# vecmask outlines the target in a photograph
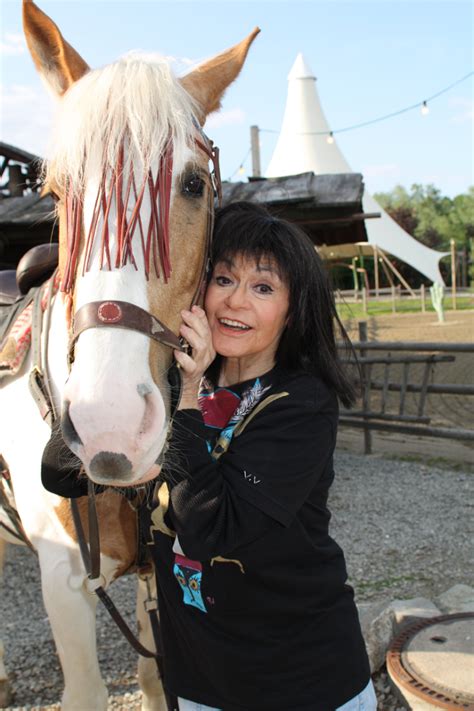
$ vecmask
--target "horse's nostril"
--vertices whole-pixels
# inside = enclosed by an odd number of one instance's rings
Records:
[[[104,451],[95,454],[90,463],[90,475],[95,479],[100,479],[103,483],[107,480],[113,479],[118,480],[125,480],[132,474],[132,465],[130,461],[124,454]]]
[[[82,442],[75,428],[70,416],[70,402],[65,400],[63,407],[61,417],[61,428],[64,441],[69,445],[74,444],[78,445],[82,445]]]
[[[142,383],[137,385],[137,391],[140,396],[146,397],[146,396],[151,394],[152,393],[152,389],[149,385],[145,383]]]

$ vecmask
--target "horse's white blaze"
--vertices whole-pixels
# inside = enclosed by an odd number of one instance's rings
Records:
[[[164,400],[153,379],[149,364],[149,339],[144,335],[131,330],[100,327],[85,331],[76,342],[74,363],[62,397],[69,407],[69,414],[80,441],[68,444],[82,461],[90,477],[99,483],[109,483],[113,480],[110,475],[104,478],[90,467],[94,457],[102,452],[112,453],[123,456],[131,464],[129,473],[117,472],[117,479],[123,483],[131,483],[140,479],[153,467],[163,447],[166,438],[167,420]],[[131,265],[115,270],[100,269],[100,240],[95,239],[88,269],[82,277],[84,254],[79,265],[76,280],[76,309],[92,301],[122,300],[149,311],[143,252],[135,239],[134,253],[137,269]],[[84,229],[87,236],[93,213],[97,191],[97,179],[87,182],[84,205]],[[115,222],[115,205],[112,206],[109,222],[109,241],[111,255],[115,254],[116,243]],[[145,199],[140,214],[144,225],[148,224],[150,209],[149,201]],[[102,218],[97,228],[100,235]]]
[[[173,185],[195,151],[194,145],[196,104],[174,76],[164,58],[132,55],[104,68],[88,72],[68,90],[62,99],[48,173],[49,179],[83,197],[84,238],[86,242],[103,173],[108,191],[112,170],[123,164],[123,200],[127,203],[126,188],[130,171],[134,170],[136,189],[140,193],[143,177],[150,170],[156,180],[161,159],[171,139],[173,147]],[[149,363],[150,343],[147,337],[132,331],[105,327],[91,329],[81,334],[76,344],[75,359],[63,396],[76,435],[67,443],[84,463],[88,475],[98,483],[134,483],[143,479],[154,465],[164,446],[168,424],[164,399],[152,375]],[[74,294],[76,310],[90,301],[123,300],[151,312],[148,296],[150,286],[145,277],[144,258],[138,226],[132,242],[137,269],[130,265],[116,269],[100,268],[100,257],[103,220],[100,216],[86,265],[84,248],[77,268]],[[109,244],[112,263],[116,252],[116,202],[114,198],[108,218]],[[151,212],[150,194],[145,190],[140,216],[146,238]],[[124,465],[112,478],[113,457]],[[132,189],[128,205],[129,215],[135,204],[135,195]],[[102,456],[102,472],[91,464]],[[166,323],[167,313],[154,313]],[[150,279],[154,279],[153,268],[150,264]]]

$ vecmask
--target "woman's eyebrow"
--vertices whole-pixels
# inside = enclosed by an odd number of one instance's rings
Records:
[[[257,264],[255,269],[259,272],[267,272],[281,280],[281,276],[279,272],[273,265],[269,264]]]

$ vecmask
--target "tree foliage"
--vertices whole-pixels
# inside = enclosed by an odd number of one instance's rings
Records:
[[[405,230],[425,245],[441,251],[450,251],[450,240],[454,239],[458,249],[469,248],[470,242],[474,237],[474,186],[470,187],[468,192],[457,196],[453,199],[442,195],[439,189],[432,184],[426,185],[413,184],[410,191],[401,186],[396,186],[390,193],[378,193],[373,196],[393,219]]]

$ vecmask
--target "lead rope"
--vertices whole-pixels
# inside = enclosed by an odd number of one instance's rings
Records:
[[[76,499],[71,499],[71,510],[82,559],[87,576],[83,583],[100,582],[94,587],[83,585],[88,593],[97,595],[131,646],[142,656],[156,660],[159,676],[163,679],[163,666],[160,641],[159,625],[157,619],[157,604],[150,596],[145,602],[145,608],[148,613],[157,652],[155,653],[145,648],[135,636],[104,589],[105,579],[100,570],[100,538],[93,483],[88,480],[88,510],[90,551],[87,544]],[[30,390],[39,408],[42,417],[51,427],[57,419],[57,413],[50,388],[47,368],[43,369],[43,363],[47,364],[47,349],[52,297],[54,293],[55,275],[52,276],[49,283],[44,317],[42,305],[42,287],[38,288],[34,298],[32,314],[32,368],[29,379]],[[168,698],[165,693],[168,711],[177,711],[178,707],[172,698]],[[25,534],[22,539],[34,550]],[[20,538],[20,531],[15,520],[11,517]],[[43,349],[41,343],[43,330],[45,331]]]
[[[148,598],[144,601],[144,606],[149,618],[156,650],[153,652],[144,647],[119,612],[104,587],[106,580],[100,569],[100,537],[95,498],[94,483],[88,480],[88,509],[89,543],[88,547],[76,499],[71,499],[71,509],[82,559],[87,575],[84,581],[84,588],[87,593],[98,597],[124,636],[137,653],[146,658],[153,658],[156,662],[159,678],[164,679],[163,655],[161,649],[161,637],[157,614],[158,610],[156,598],[152,597],[150,588],[147,581]],[[177,699],[164,690],[168,711],[179,711]]]

